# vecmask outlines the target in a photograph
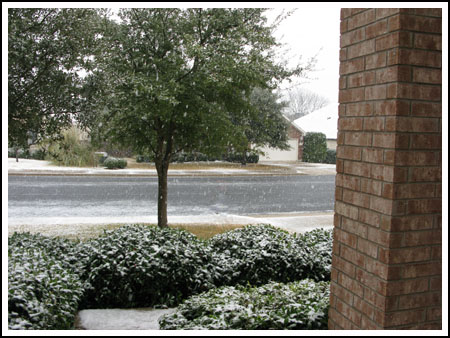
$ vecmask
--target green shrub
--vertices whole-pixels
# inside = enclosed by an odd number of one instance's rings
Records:
[[[297,234],[296,239],[297,243],[302,247],[305,261],[305,272],[307,277],[319,281],[329,281],[331,276],[332,252],[333,238],[332,234],[333,234],[332,230],[316,229],[302,234]]]
[[[147,163],[154,162],[154,160],[152,156],[146,155],[137,155],[136,158],[136,162],[139,163]]]
[[[331,164],[336,164],[336,150],[330,149],[328,149],[326,155],[326,159],[325,157],[324,163]]]
[[[49,146],[47,152],[48,153],[47,158],[58,165],[62,166],[89,167],[96,167],[98,163],[97,159],[94,153],[93,147],[88,143],[80,140],[81,134],[79,130],[74,127],[62,132],[62,138],[58,141],[52,142]]]
[[[111,169],[122,169],[126,167],[127,166],[127,162],[125,159],[121,159],[112,157],[107,157],[103,162],[103,164],[106,168]]]
[[[191,297],[182,303],[174,313],[163,316],[159,321],[160,328],[164,330],[179,330],[183,329],[202,330],[262,330],[275,329],[279,330],[286,329],[298,330],[327,329],[329,301],[329,282],[316,282],[306,279],[301,281],[285,284],[273,282],[260,287],[246,287],[242,286],[214,289],[202,294]]]
[[[220,273],[220,280],[215,281],[217,286],[243,284],[261,285],[270,281],[287,282],[298,280],[306,277],[306,265],[304,249],[301,242],[297,241],[294,236],[285,231],[270,225],[251,225],[214,236],[209,241],[215,263]]]
[[[205,243],[186,231],[167,228],[163,229],[156,227],[129,225],[113,231],[107,231],[104,235],[83,244],[81,250],[85,267],[85,272],[82,277],[89,285],[83,299],[83,308],[103,308],[120,307],[124,308],[158,306],[174,306],[190,295],[207,290],[214,286],[212,282],[215,274],[215,268],[212,264],[211,256]]]
[[[14,233],[8,240],[8,329],[30,329],[38,330],[51,329],[72,329],[79,301],[84,291],[84,284],[79,277],[81,266],[76,253],[76,244],[70,241],[56,238],[50,238],[39,235],[32,235],[28,233]]]
[[[327,154],[327,149],[326,138],[325,134],[321,133],[312,132],[308,132],[304,137],[303,152],[303,161],[313,163],[322,163],[325,161]]]

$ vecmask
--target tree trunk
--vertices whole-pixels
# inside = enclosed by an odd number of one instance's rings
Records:
[[[169,163],[165,161],[158,161],[158,163],[155,163],[158,175],[158,227],[163,228],[168,227],[167,212],[167,203],[168,189],[167,180]]]
[[[18,150],[19,150],[17,146],[15,149],[16,162],[19,162],[18,155]]]

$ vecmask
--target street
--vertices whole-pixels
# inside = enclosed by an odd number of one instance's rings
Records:
[[[168,214],[180,216],[186,215],[229,214],[241,215],[319,211],[331,211],[334,207],[335,176],[298,176],[267,176],[197,177],[185,177],[169,178]],[[80,217],[113,217],[136,216],[154,216],[157,212],[157,179],[152,177],[103,177],[81,176],[8,176],[8,218],[57,217],[61,218]]]

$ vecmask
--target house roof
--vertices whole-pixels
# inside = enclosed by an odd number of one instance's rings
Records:
[[[338,123],[338,103],[333,103],[335,104],[330,104],[307,115],[293,121],[293,124],[302,129],[306,132],[321,132],[325,134],[327,139],[337,139]]]

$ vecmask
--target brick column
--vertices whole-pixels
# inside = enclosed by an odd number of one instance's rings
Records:
[[[441,297],[442,268],[441,261],[442,189],[441,178],[442,164],[441,49],[441,9],[341,9],[339,121],[333,255],[329,320],[329,329],[441,329]]]

